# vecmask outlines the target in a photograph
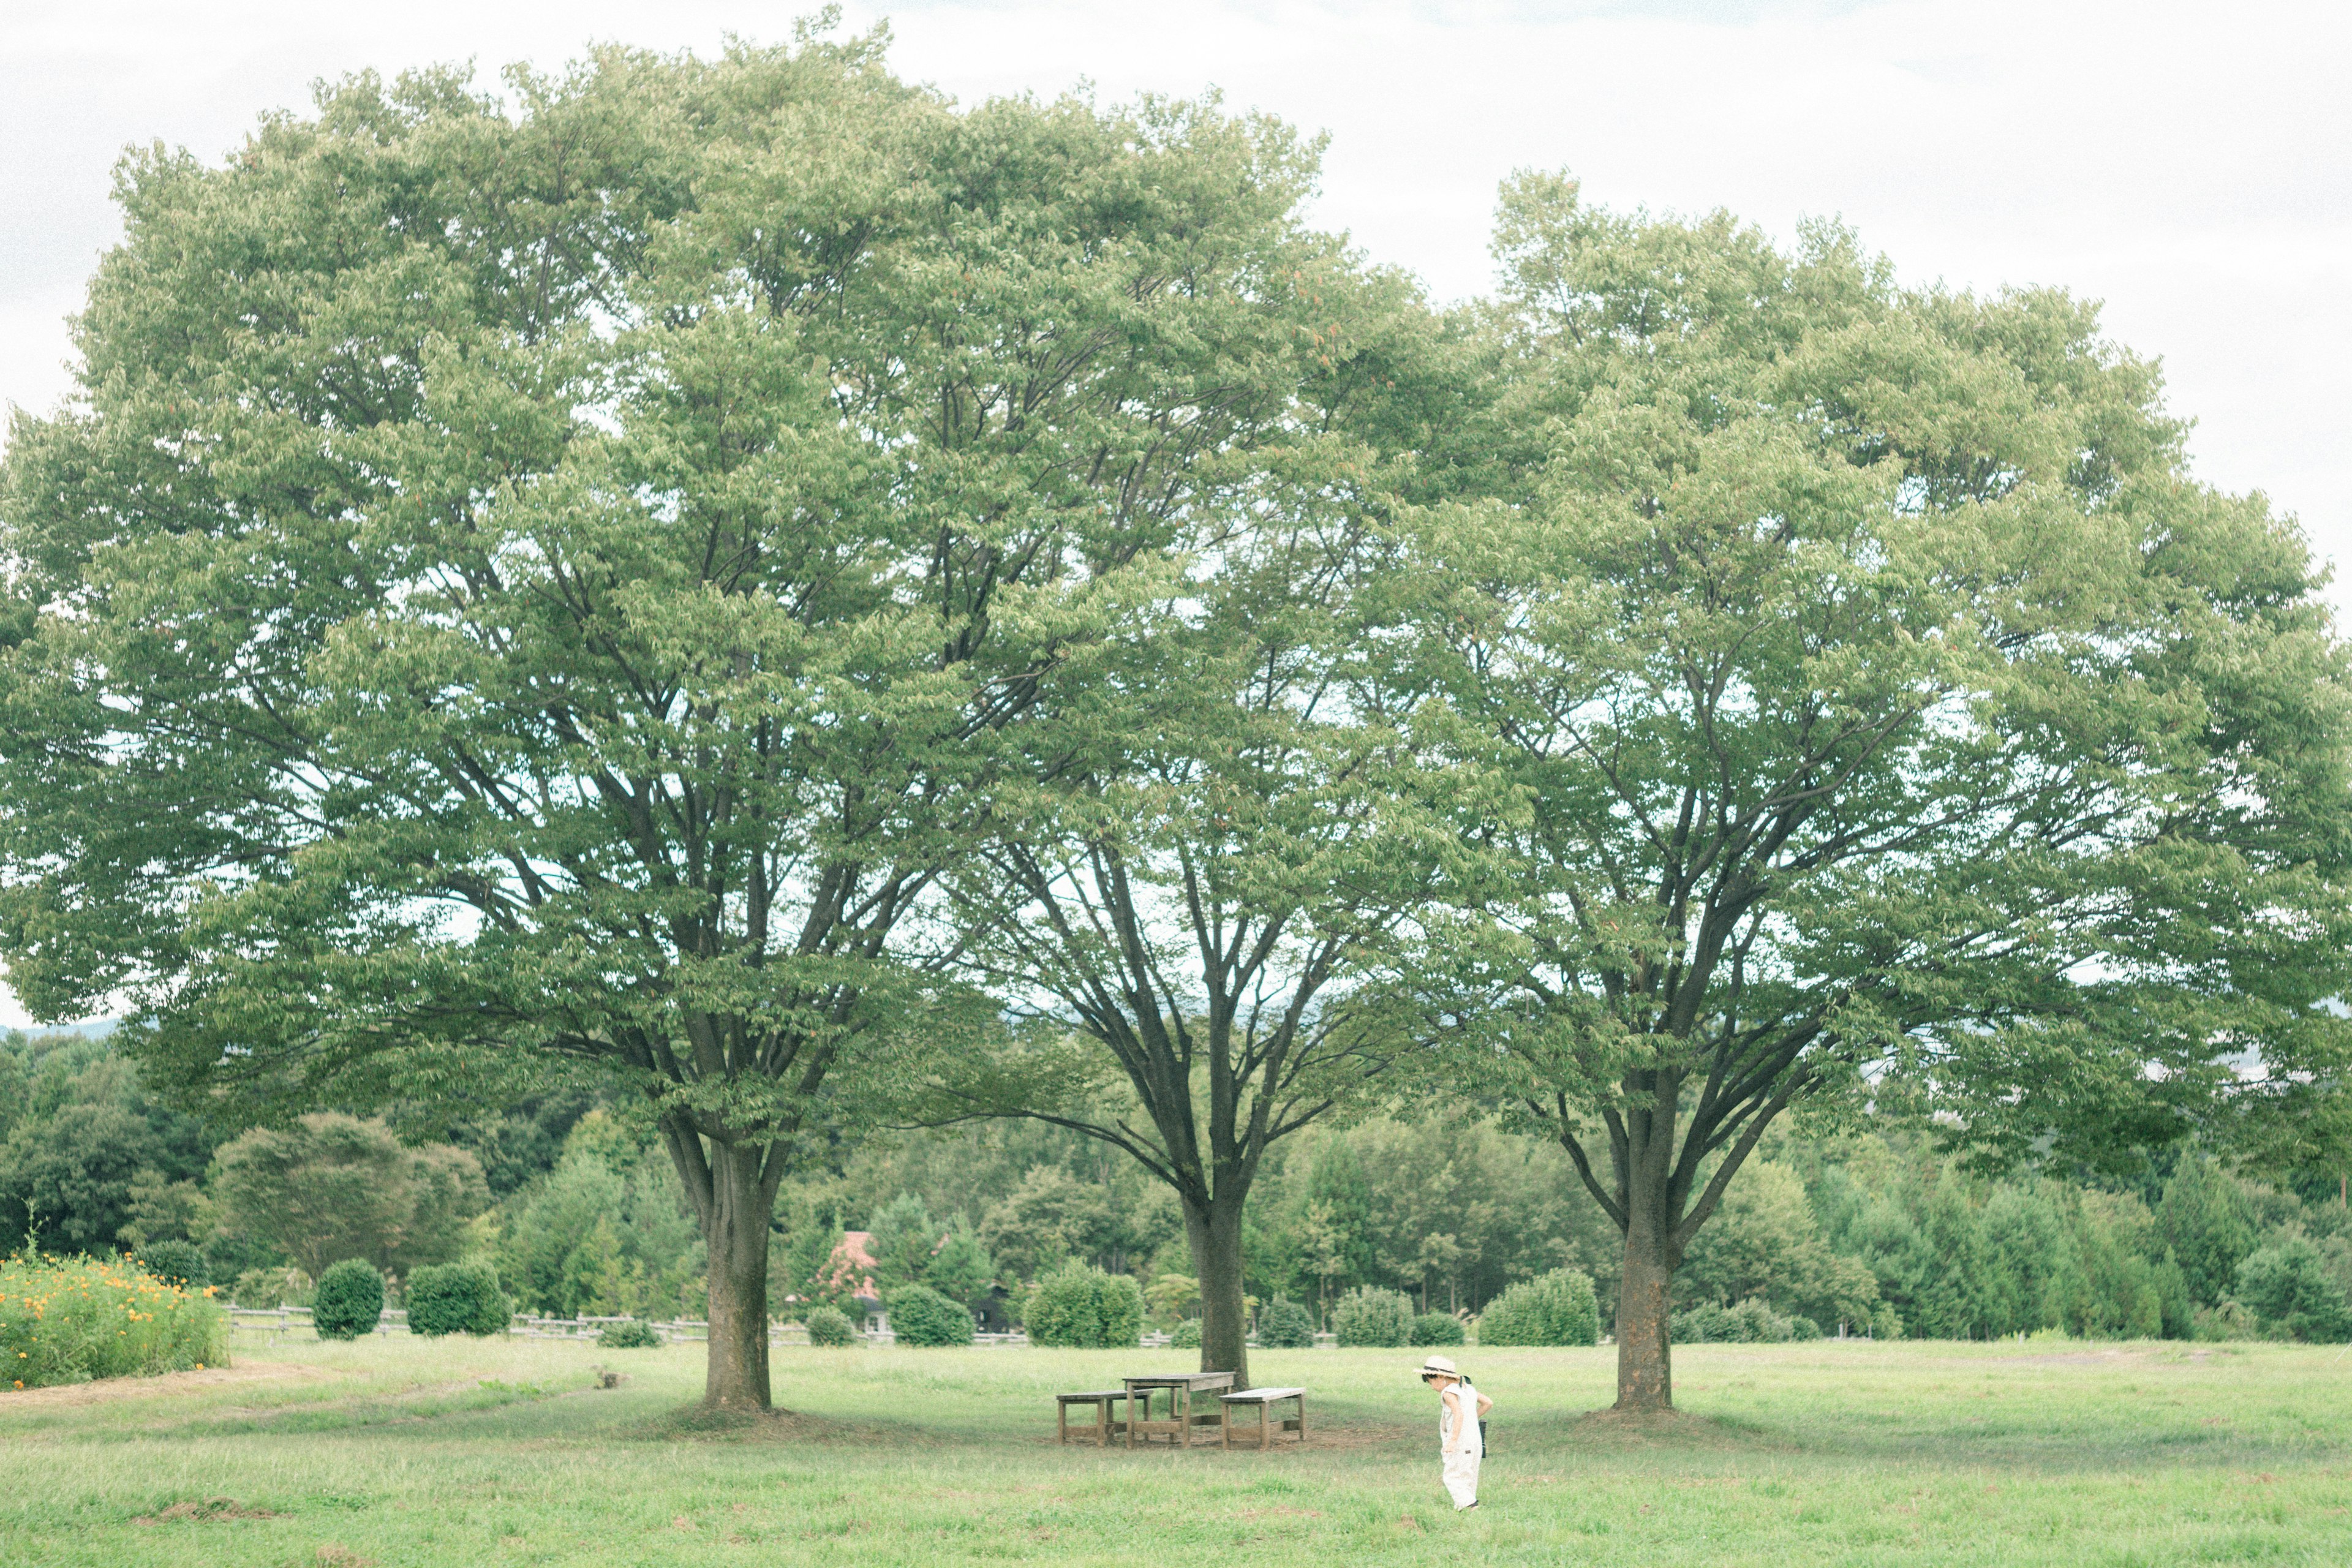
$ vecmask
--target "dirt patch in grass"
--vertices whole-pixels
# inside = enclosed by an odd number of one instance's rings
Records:
[[[0,1413],[45,1407],[77,1406],[131,1397],[147,1397],[205,1390],[224,1385],[313,1381],[336,1375],[324,1369],[287,1363],[240,1362],[231,1365],[141,1377],[123,1377],[16,1391],[0,1391]]]
[[[1604,1407],[1587,1412],[1570,1424],[1568,1430],[1574,1438],[1608,1444],[1615,1447],[1733,1448],[1748,1449],[1776,1446],[1759,1430],[1746,1424],[1677,1410],[1631,1412]]]
[[[264,1519],[280,1517],[275,1510],[245,1508],[231,1498],[218,1496],[199,1500],[185,1500],[172,1504],[152,1515],[133,1516],[131,1524],[146,1527],[176,1522],[209,1522],[249,1519]]]

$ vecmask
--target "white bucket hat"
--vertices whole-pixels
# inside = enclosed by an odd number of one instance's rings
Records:
[[[1418,1374],[1421,1379],[1425,1380],[1433,1375],[1443,1375],[1458,1379],[1460,1374],[1454,1363],[1445,1356],[1433,1354],[1427,1357]]]

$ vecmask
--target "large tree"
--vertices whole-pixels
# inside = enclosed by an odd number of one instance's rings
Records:
[[[1406,957],[1422,938],[1415,916],[1435,893],[1446,842],[1428,805],[1444,781],[1408,750],[1395,719],[1400,692],[1377,631],[1378,582],[1389,553],[1354,493],[1379,465],[1357,444],[1306,431],[1284,491],[1213,521],[1197,574],[1129,639],[1126,667],[1030,729],[1032,780],[1009,830],[953,886],[973,971],[1027,1019],[1019,1071],[1005,1079],[949,1088],[961,1108],[1036,1115],[1125,1150],[1180,1200],[1202,1306],[1201,1367],[1248,1378],[1243,1240],[1247,1203],[1266,1153],[1277,1142],[1365,1096],[1398,1055],[1399,1038],[1377,1012],[1352,1004],[1369,980]]]
[[[2346,1026],[2322,1005],[2344,982],[2347,816],[2346,670],[2303,540],[2257,498],[2221,496],[2191,479],[2154,368],[2100,338],[2094,310],[2057,293],[1903,290],[1841,231],[1812,230],[1792,255],[1720,216],[1691,223],[1594,211],[1563,177],[1526,176],[1507,187],[1498,243],[1506,283],[1496,314],[1518,493],[1427,513],[1421,532],[1428,645],[1453,705],[1429,713],[1424,742],[1508,779],[1517,805],[1468,828],[1513,867],[1514,889],[1486,903],[1495,938],[1450,1015],[1528,1113],[1552,1129],[1624,1239],[1617,1330],[1621,1409],[1670,1405],[1669,1293],[1676,1268],[1769,1124],[1800,1103],[1853,1103],[1901,1085],[1989,1155],[2084,1157],[2173,1138],[2244,1094],[2245,1062],[2295,1083],[2342,1061]]]
[[[253,1118],[398,1095],[462,1112],[481,1075],[517,1060],[586,1064],[645,1094],[709,1241],[711,1405],[767,1406],[767,1245],[777,1184],[797,1157],[851,1115],[892,1050],[947,1035],[953,995],[908,948],[910,916],[979,833],[1007,731],[1063,684],[1088,679],[1088,651],[1194,514],[1245,496],[1329,337],[1311,282],[1334,248],[1297,222],[1313,156],[1282,127],[1197,106],[994,102],[964,113],[887,73],[877,40],[801,42],[706,61],[610,51],[561,79],[513,73],[501,99],[442,72],[327,89],[313,117],[273,116],[221,167],[159,150],[127,161],[119,182],[128,237],[104,259],[79,322],[79,401],[13,427],[0,502],[13,602],[0,668],[1,945],[18,994],[47,1016],[127,995],[149,1068]]]

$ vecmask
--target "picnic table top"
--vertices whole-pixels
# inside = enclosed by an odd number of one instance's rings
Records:
[[[1228,1393],[1220,1396],[1226,1402],[1269,1402],[1276,1399],[1303,1396],[1307,1390],[1303,1387],[1255,1387],[1240,1393]]]
[[[1127,1376],[1123,1381],[1129,1389],[1144,1385],[1208,1389],[1231,1386],[1235,1374],[1231,1372],[1209,1372],[1203,1373],[1154,1374]]]

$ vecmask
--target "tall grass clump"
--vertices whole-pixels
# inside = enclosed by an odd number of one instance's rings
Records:
[[[205,1289],[188,1290],[142,1272],[127,1258],[55,1258],[22,1255],[0,1259],[0,1387],[23,1388],[226,1364],[227,1319]]]

